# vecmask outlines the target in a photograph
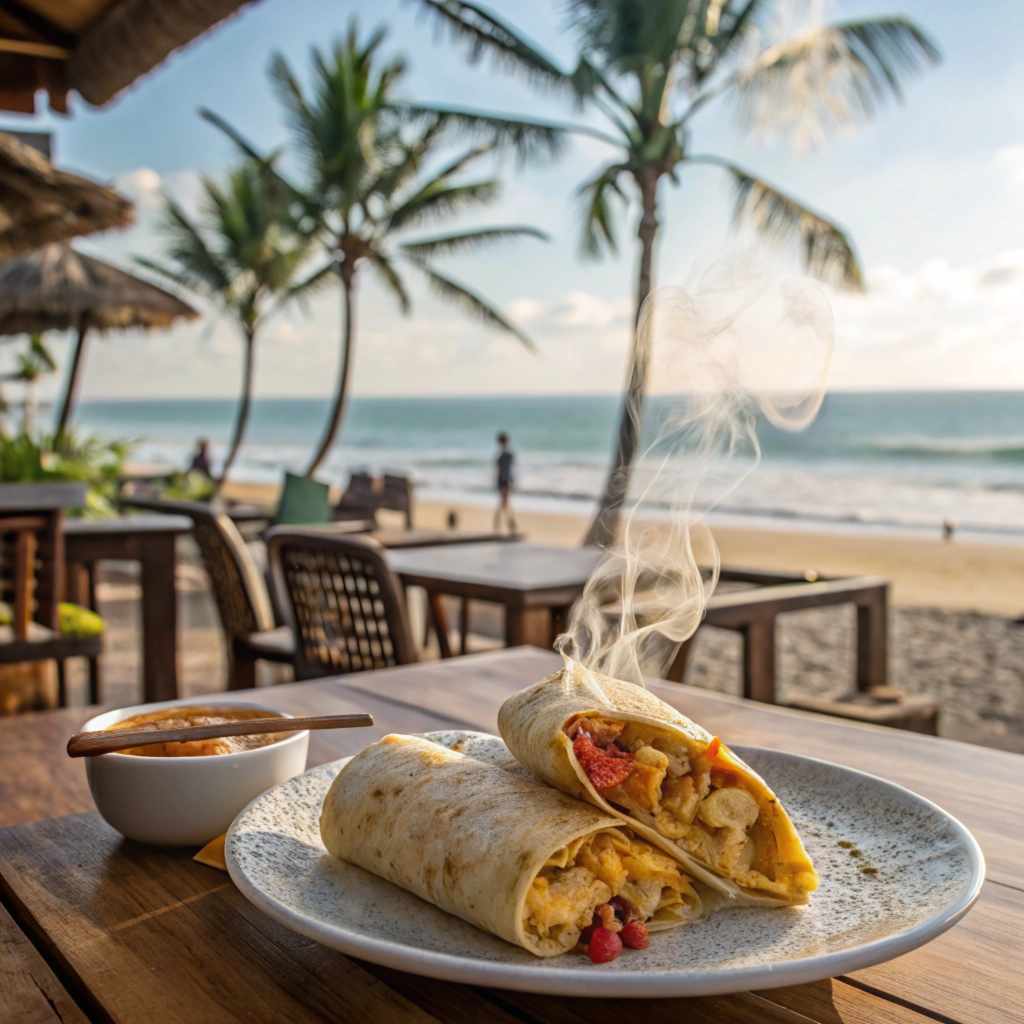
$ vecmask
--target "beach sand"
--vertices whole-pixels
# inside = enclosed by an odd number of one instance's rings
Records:
[[[816,532],[714,526],[712,531],[719,547],[723,566],[794,571],[814,570],[822,576],[879,575],[892,581],[891,598],[893,605],[972,611],[1014,617],[1024,613],[1024,546],[984,544],[967,541]],[[516,514],[518,528],[533,542],[567,546],[579,545],[589,522],[582,516],[524,512]],[[455,510],[462,530],[492,529],[493,510],[468,506],[448,506],[417,503],[415,521],[418,526],[444,528],[449,511]]]

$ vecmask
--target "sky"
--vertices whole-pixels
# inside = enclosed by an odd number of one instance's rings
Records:
[[[752,138],[742,132],[729,103],[711,104],[694,123],[694,149],[721,154],[749,167],[842,225],[854,240],[868,282],[865,294],[829,293],[835,316],[835,346],[828,386],[834,389],[1024,388],[1024,63],[1018,44],[1024,33],[1024,5],[1017,0],[986,0],[984,6],[944,0],[837,0],[825,9],[830,21],[879,14],[906,14],[929,32],[945,55],[941,65],[910,85],[904,106],[887,105],[875,121],[802,153],[786,139]],[[0,128],[52,130],[57,165],[112,183],[138,204],[138,224],[128,231],[79,241],[82,250],[129,268],[134,255],[159,255],[155,223],[165,190],[194,209],[203,175],[220,176],[237,157],[231,144],[196,114],[201,105],[214,109],[266,151],[288,144],[288,135],[265,73],[271,54],[281,51],[304,78],[311,46],[329,44],[355,15],[364,34],[381,23],[391,26],[385,50],[406,55],[410,67],[400,89],[407,97],[562,120],[576,116],[571,108],[486,65],[470,67],[452,44],[423,22],[411,0],[261,0],[170,60],[105,109],[95,110],[78,100],[70,117],[0,115]],[[404,318],[368,274],[360,279],[353,391],[356,395],[425,395],[618,392],[624,378],[633,311],[635,211],[620,216],[620,254],[596,263],[579,259],[577,185],[610,157],[601,142],[575,141],[558,162],[522,169],[509,162],[480,171],[503,179],[501,200],[461,221],[467,225],[530,223],[551,234],[549,243],[527,239],[502,248],[444,260],[442,267],[499,305],[531,334],[539,352],[467,320],[412,281],[413,312]],[[164,332],[112,334],[90,346],[82,398],[231,397],[239,390],[242,341],[232,322],[203,306],[204,320]],[[695,167],[663,189],[656,283],[685,286],[699,267],[751,242],[730,230],[730,189],[719,170]],[[304,310],[290,308],[267,323],[257,354],[256,392],[266,396],[321,396],[330,393],[337,373],[340,319],[339,292],[331,289]],[[492,7],[568,65],[573,51],[557,1],[495,0]],[[62,358],[67,342],[54,335],[54,350]],[[788,257],[775,259],[783,271],[797,267]],[[39,391],[44,398],[57,389],[53,378]]]

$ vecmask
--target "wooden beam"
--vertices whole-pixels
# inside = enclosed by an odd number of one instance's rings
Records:
[[[174,4],[161,0],[125,0],[113,6],[82,34],[68,64],[69,85],[92,105],[103,105],[142,75],[157,67],[175,50],[185,45],[254,0],[176,0]]]
[[[50,44],[21,40],[0,38],[0,52],[20,54],[58,60],[65,60],[70,56],[71,50]]]
[[[17,0],[0,0],[0,13],[22,25],[28,34],[38,37],[36,41],[47,43],[70,51],[75,45],[75,36],[36,11]]]

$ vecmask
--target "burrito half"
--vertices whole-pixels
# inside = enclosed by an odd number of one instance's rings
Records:
[[[510,697],[499,710],[499,732],[513,755],[537,776],[571,796],[580,797],[628,822],[635,831],[676,856],[694,877],[744,902],[768,905],[805,903],[819,880],[790,818],[768,785],[721,741],[642,687],[598,675],[572,662],[566,669]]]
[[[420,737],[389,735],[356,755],[340,772],[325,798],[320,823],[322,840],[330,853],[405,888],[442,909],[544,958],[572,950],[597,911],[616,897],[626,901],[651,932],[692,922],[702,915],[701,901],[679,862],[638,837],[618,819],[553,790]]]

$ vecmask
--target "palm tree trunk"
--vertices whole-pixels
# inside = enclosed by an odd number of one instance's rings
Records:
[[[343,338],[343,349],[340,360],[339,377],[337,389],[329,420],[316,452],[305,472],[306,477],[312,477],[326,458],[333,447],[343,422],[347,408],[349,379],[355,326],[354,319],[354,291],[353,268],[345,263],[339,263],[337,268],[342,286]]]
[[[231,443],[219,477],[215,483],[215,494],[219,492],[226,480],[229,470],[233,464],[240,448],[249,418],[254,376],[255,330],[246,325],[243,329],[245,340],[245,349],[243,375],[243,386],[234,426]]]
[[[652,288],[653,251],[658,227],[656,202],[658,175],[650,170],[639,179],[643,210],[637,234],[641,244],[641,255],[638,279],[633,342],[631,347],[629,376],[622,407],[616,448],[597,514],[588,531],[583,544],[590,546],[607,547],[616,540],[620,527],[622,506],[626,496],[640,434],[650,351],[637,330],[641,309]]]
[[[88,326],[88,313],[84,313],[80,321],[77,339],[73,355],[64,396],[59,411],[56,430],[57,434],[62,434],[66,432],[71,413],[76,400]]]

